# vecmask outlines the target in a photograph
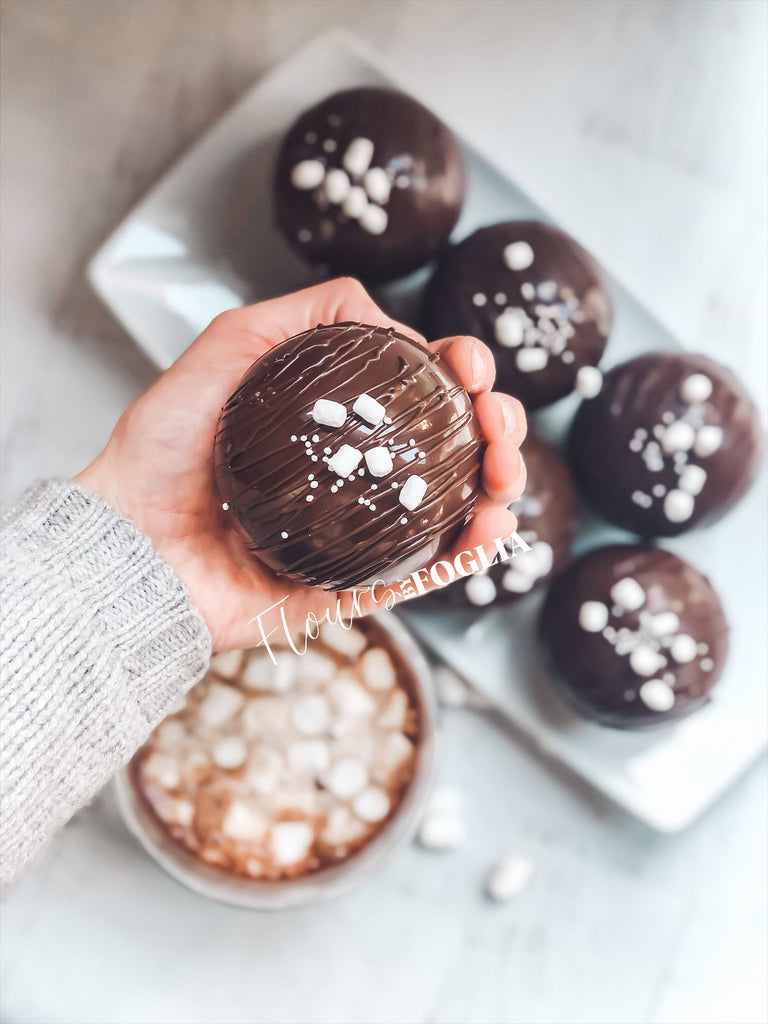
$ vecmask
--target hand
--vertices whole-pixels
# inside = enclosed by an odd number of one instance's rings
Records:
[[[327,609],[335,610],[338,597],[345,616],[352,607],[352,593],[337,594],[280,579],[248,553],[233,527],[221,521],[213,479],[212,450],[220,410],[251,364],[269,348],[317,324],[353,321],[393,327],[424,345],[424,338],[385,316],[356,280],[342,278],[276,299],[220,314],[166,373],[123,413],[104,451],[75,479],[85,487],[98,493],[149,536],[160,554],[181,578],[211,631],[214,651],[256,646],[262,638],[254,617],[287,596],[284,606],[290,629],[300,631],[309,613],[320,619]],[[459,337],[432,344],[472,397],[486,445],[482,474],[484,492],[455,547],[455,553],[512,534],[517,520],[506,506],[523,492],[526,472],[518,449],[526,430],[523,407],[512,397],[489,392],[496,372],[490,350],[475,338]],[[376,609],[368,594],[360,598],[363,614]]]

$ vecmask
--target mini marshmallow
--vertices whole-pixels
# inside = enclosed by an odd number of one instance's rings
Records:
[[[141,771],[144,776],[166,789],[175,789],[181,781],[180,767],[177,760],[161,753],[154,752],[142,762]]]
[[[236,677],[240,669],[243,656],[243,652],[239,650],[222,652],[214,656],[211,660],[210,665],[210,669],[218,675],[228,679],[232,679]]]
[[[274,793],[277,788],[283,768],[283,759],[279,752],[267,746],[263,746],[250,755],[245,777],[248,784],[259,795],[266,796]]]
[[[507,570],[502,577],[501,582],[502,587],[506,592],[520,594],[527,593],[532,589],[535,582],[535,577],[525,572],[521,572],[514,566]]]
[[[601,602],[595,601],[585,601],[580,607],[578,619],[580,627],[587,632],[594,633],[600,633],[608,623],[609,619],[609,611],[606,605]]]
[[[661,441],[664,451],[668,453],[673,453],[679,451],[689,451],[693,446],[696,438],[696,434],[692,426],[688,423],[684,421],[679,420],[670,424],[664,431]]]
[[[370,169],[365,173],[364,182],[364,187],[370,199],[377,204],[382,205],[386,204],[389,200],[391,188],[389,178],[385,170],[379,167],[375,167]]]
[[[356,470],[363,457],[362,452],[345,443],[328,461],[328,467],[335,475],[343,478],[347,478]]]
[[[360,226],[369,233],[375,235],[382,235],[388,226],[388,216],[385,210],[379,206],[370,203],[363,211],[358,219]]]
[[[643,703],[652,711],[663,712],[670,710],[675,704],[675,692],[667,683],[660,679],[647,680],[640,688],[639,696]]]
[[[336,665],[335,660],[309,647],[304,654],[295,656],[294,661],[294,667],[298,680],[305,683],[321,683],[329,681],[336,674]]]
[[[341,204],[347,196],[351,187],[351,183],[346,173],[342,169],[335,168],[328,171],[325,176],[324,185],[325,196],[331,204]]]
[[[553,551],[551,545],[544,541],[537,540],[530,546],[529,550],[522,552],[514,557],[511,563],[511,568],[535,580],[547,575],[553,567]]]
[[[352,186],[342,204],[342,210],[345,215],[352,219],[357,219],[362,216],[368,205],[368,199],[363,189],[358,186]]]
[[[694,444],[694,453],[700,457],[705,458],[713,454],[721,447],[724,435],[721,427],[713,425],[708,425],[700,428],[696,434],[696,438]]]
[[[386,411],[385,407],[371,396],[365,393],[358,397],[353,405],[353,412],[359,417],[371,425],[376,427],[385,417]]]
[[[406,721],[409,705],[406,693],[401,689],[396,689],[392,694],[385,708],[382,710],[379,721],[381,726],[386,729],[403,729]]]
[[[322,840],[332,845],[341,845],[353,843],[364,835],[365,827],[361,820],[355,817],[346,806],[337,806],[332,809],[328,817],[325,828],[322,833]]]
[[[520,271],[528,268],[533,263],[534,257],[534,251],[528,242],[523,241],[519,241],[510,244],[505,247],[503,253],[504,261],[509,269],[515,271]]]
[[[341,799],[350,799],[362,791],[368,782],[368,771],[364,763],[357,758],[349,756],[338,759],[325,777],[325,785],[332,794]]]
[[[455,786],[447,785],[440,785],[434,789],[429,799],[427,809],[427,814],[455,812],[458,813],[463,809],[464,801],[462,791]]]
[[[634,578],[626,577],[617,582],[610,590],[610,595],[615,604],[625,611],[634,611],[640,608],[645,603],[646,597],[644,590]]]
[[[325,167],[321,161],[313,159],[309,159],[300,162],[294,166],[291,172],[291,182],[294,187],[303,190],[311,190],[317,187],[323,182],[325,175]]]
[[[600,392],[602,388],[603,378],[601,371],[596,367],[589,365],[585,365],[580,368],[577,373],[575,383],[575,389],[583,398],[590,399],[596,397]]]
[[[295,864],[303,860],[309,851],[314,835],[312,827],[304,822],[289,821],[276,824],[272,827],[271,842],[271,851],[276,864],[281,866]]]
[[[495,320],[494,332],[497,342],[504,347],[515,347],[523,343],[525,326],[528,319],[522,310],[514,309],[507,309]]]
[[[330,709],[327,700],[321,694],[310,694],[297,700],[292,709],[292,722],[299,733],[306,735],[317,735],[326,731],[330,725],[331,719]]]
[[[640,644],[631,651],[629,658],[629,662],[630,666],[635,673],[642,676],[651,676],[662,666],[663,660],[658,653],[649,646],[645,644]]]
[[[705,485],[707,478],[707,472],[701,467],[694,464],[690,464],[685,466],[678,478],[678,488],[682,491],[694,496],[698,495]]]
[[[222,823],[222,833],[230,839],[254,842],[258,841],[266,834],[267,824],[265,818],[242,800],[234,798],[230,804]]]
[[[393,464],[390,452],[388,448],[381,446],[368,450],[364,456],[366,465],[372,476],[378,478],[388,475],[392,470]]]
[[[374,142],[361,136],[353,140],[346,149],[342,162],[345,169],[352,175],[356,177],[362,177],[369,168],[374,152]]]
[[[391,732],[384,738],[379,754],[380,762],[386,769],[395,770],[401,766],[413,753],[413,746],[410,740],[400,732]]]
[[[369,693],[358,683],[352,678],[339,677],[330,685],[329,694],[334,707],[338,714],[345,718],[364,718],[372,716],[376,709],[376,703]]]
[[[695,640],[690,636],[686,634],[679,634],[673,638],[670,648],[670,653],[673,659],[680,664],[685,664],[690,662],[697,656],[697,645]]]
[[[316,775],[326,770],[328,766],[330,758],[328,745],[321,740],[305,740],[295,742],[290,745],[287,753],[289,764],[294,771]]]
[[[242,727],[246,736],[250,738],[257,738],[281,733],[288,728],[290,716],[288,703],[282,697],[260,697],[247,701],[241,716]]]
[[[703,373],[698,373],[687,376],[681,383],[680,388],[680,395],[684,401],[690,404],[698,403],[706,401],[711,395],[713,388],[711,379]]]
[[[212,683],[209,687],[208,692],[201,702],[198,708],[199,717],[207,725],[213,728],[223,725],[241,708],[244,702],[244,696],[232,687],[221,683]]]
[[[274,664],[266,652],[251,652],[241,677],[242,684],[250,689],[277,692],[285,692],[290,689],[293,683],[293,659],[288,656],[287,652],[276,654],[277,664]]]
[[[464,682],[452,669],[445,665],[439,665],[434,669],[433,682],[439,703],[445,707],[457,708],[466,706],[469,696],[469,691],[467,686]]]
[[[465,843],[466,833],[464,822],[457,813],[428,813],[423,821],[418,834],[418,842],[424,848],[436,851],[448,851],[456,849]]]
[[[521,857],[510,857],[500,862],[491,869],[486,879],[485,886],[485,893],[491,899],[498,902],[506,902],[518,896],[531,882],[534,876],[534,870],[532,864],[527,860]]]
[[[526,373],[539,371],[545,368],[548,363],[549,355],[546,349],[538,346],[526,347],[518,349],[516,357],[516,365],[519,370]]]
[[[226,770],[231,770],[239,767],[246,762],[247,754],[247,746],[240,736],[228,736],[217,741],[212,748],[211,757],[215,764]]]
[[[427,482],[421,477],[415,474],[408,477],[398,493],[398,502],[410,511],[414,511],[422,501],[427,491]]]
[[[350,659],[355,659],[365,648],[368,643],[364,633],[355,627],[347,628],[337,623],[324,622],[320,627],[320,639],[334,650]]]
[[[692,514],[694,509],[694,499],[692,495],[682,490],[676,489],[669,491],[664,500],[663,507],[664,513],[667,519],[673,523],[679,523],[688,520]]]
[[[489,576],[476,574],[467,578],[464,585],[465,595],[468,601],[476,607],[480,607],[490,604],[495,600],[497,593],[494,581]]]
[[[354,800],[353,807],[356,816],[366,823],[373,823],[383,820],[390,811],[391,805],[389,798],[385,791],[377,787],[370,787],[362,791]]]
[[[364,653],[361,660],[361,668],[364,681],[372,690],[388,690],[396,683],[397,679],[395,668],[387,651],[382,648],[371,648]]]
[[[346,408],[340,403],[325,399],[318,399],[315,403],[311,415],[315,422],[320,425],[332,427],[339,427],[343,425],[346,419]]]

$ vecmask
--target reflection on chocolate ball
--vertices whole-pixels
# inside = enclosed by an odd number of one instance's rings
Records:
[[[557,691],[576,711],[601,724],[618,728],[639,728],[685,717],[708,702],[710,691],[721,674],[728,647],[728,629],[718,597],[706,577],[672,553],[653,547],[618,545],[596,549],[576,559],[553,583],[541,614],[541,637]]]
[[[434,593],[435,597],[456,605],[481,607],[515,601],[547,583],[569,560],[579,521],[578,498],[567,467],[554,446],[530,433],[521,447],[528,473],[525,494],[509,506],[518,518],[517,534],[531,547],[529,551],[517,554],[507,562],[493,565],[484,573],[476,573]],[[514,546],[510,543],[507,549],[511,551]]]
[[[215,470],[222,509],[236,521],[250,551],[280,576],[330,590],[393,582],[426,565],[454,541],[472,511],[480,486],[482,440],[469,397],[437,355],[393,330],[343,322],[310,330],[275,347],[252,366],[221,412],[215,447]]]
[[[443,258],[426,291],[422,316],[424,330],[431,339],[465,333],[483,339],[492,349],[497,365],[497,387],[518,398],[529,410],[545,406],[575,390],[592,395],[600,388],[600,374],[596,367],[604,351],[612,321],[612,305],[600,268],[588,253],[565,233],[539,222],[511,221],[480,229],[449,251]]]
[[[572,425],[568,445],[571,467],[590,504],[607,520],[643,536],[673,536],[717,520],[745,493],[754,478],[762,456],[762,434],[756,410],[741,382],[726,368],[702,356],[658,353],[642,356],[614,368],[606,375],[600,395],[582,403]]]
[[[310,263],[326,264],[333,273],[348,273],[369,281],[389,280],[410,272],[426,263],[446,240],[457,221],[464,200],[466,177],[463,155],[452,132],[426,108],[403,93],[387,89],[365,87],[336,93],[302,114],[289,131],[279,152],[274,181],[277,224],[293,248]]]

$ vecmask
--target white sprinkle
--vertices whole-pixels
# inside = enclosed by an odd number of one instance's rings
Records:
[[[597,633],[602,631],[607,625],[609,618],[609,611],[606,605],[601,602],[595,601],[586,601],[580,606],[578,621],[582,629],[591,633]]]
[[[347,414],[344,405],[336,402],[325,399],[318,399],[315,403],[312,412],[312,416],[315,422],[321,425],[333,427],[339,427],[343,425],[346,419]],[[319,435],[314,435],[312,440],[316,443],[320,440]],[[327,455],[331,449],[325,449]]]
[[[673,689],[667,683],[660,679],[647,680],[640,688],[639,695],[641,700],[650,710],[661,712],[669,711],[675,704],[675,695]]]
[[[296,436],[295,434],[290,437],[291,442],[295,442],[298,440],[297,435]]]
[[[310,494],[306,496],[306,502],[310,503],[314,500],[314,496]]]
[[[230,507],[229,503],[225,502],[223,503],[222,503],[221,507],[223,511],[228,511]]]
[[[674,637],[670,647],[670,653],[673,659],[680,664],[685,664],[690,662],[696,657],[697,651],[696,641],[690,636],[686,634],[681,634]]]
[[[507,302],[507,297],[505,293],[500,292],[495,294],[494,298],[494,302],[498,305],[503,305]]]
[[[297,237],[300,243],[307,243],[311,240],[312,236],[312,232],[305,228],[301,228],[297,233]]]
[[[289,535],[286,531],[282,531],[281,534],[281,538],[284,539],[288,539]]]
[[[711,671],[714,667],[714,661],[710,658],[703,658],[700,663],[700,666],[703,671]]]
[[[584,365],[578,370],[575,383],[575,389],[583,398],[590,399],[598,395],[602,387],[603,379],[601,371],[596,367],[588,365]]]
[[[408,188],[410,184],[410,180],[407,175],[401,174],[396,177],[395,182],[396,187],[403,189]]]
[[[316,143],[318,139],[317,133],[313,131],[310,131],[305,134],[305,142],[311,145]]]
[[[325,168],[321,161],[313,159],[309,159],[300,162],[294,166],[291,172],[291,182],[294,187],[303,190],[310,190],[319,186],[322,182],[325,176]]]
[[[473,304],[477,307],[481,307],[485,305],[487,301],[486,296],[482,293],[474,293],[472,300]]]
[[[308,440],[306,435],[301,435],[299,439],[302,442],[307,442],[307,440]]]
[[[649,646],[645,644],[640,644],[630,653],[629,662],[630,666],[635,673],[642,676],[650,676],[662,666],[663,660],[661,656]]]
[[[403,516],[399,521],[401,525],[405,525],[409,522],[408,521],[407,517]]]
[[[671,424],[664,430],[662,440],[662,446],[665,452],[670,453],[678,451],[688,451],[694,444],[696,435],[692,426],[688,423],[684,421],[678,420]]]
[[[685,378],[680,385],[680,394],[684,401],[690,404],[705,402],[711,395],[713,388],[711,379],[703,373],[695,373]]]
[[[496,587],[493,581],[489,576],[479,575],[473,575],[468,578],[465,583],[465,595],[468,601],[473,605],[479,607],[485,606],[492,603],[496,597]]]
[[[670,411],[667,411],[662,414],[661,419],[664,424],[669,424],[675,421],[675,417],[674,413]]]
[[[412,511],[422,502],[427,490],[427,482],[421,477],[415,474],[408,477],[398,494],[398,502],[410,511]]]
[[[515,347],[521,344],[524,338],[525,325],[527,317],[523,310],[515,308],[510,308],[503,311],[495,321],[494,330],[495,337],[498,343],[506,347]]]
[[[520,371],[525,373],[539,371],[543,369],[547,366],[549,356],[546,349],[537,346],[517,349],[516,362],[517,367]]]
[[[383,405],[366,393],[363,393],[358,397],[353,405],[353,412],[362,419],[371,425],[376,426],[384,419],[386,410]]]
[[[537,287],[537,294],[544,302],[549,302],[555,299],[557,295],[557,284],[553,281],[543,281]]]
[[[390,195],[390,183],[389,178],[385,170],[379,167],[375,167],[368,170],[365,175],[364,182],[365,189],[370,199],[374,202],[383,205],[388,202]]]
[[[329,460],[328,464],[329,470],[341,477],[349,477],[359,465],[363,457],[362,452],[345,443]]]
[[[664,496],[667,492],[667,488],[662,484],[655,484],[652,489],[652,493],[655,497],[660,498]]]
[[[697,433],[693,448],[696,455],[703,458],[711,455],[721,447],[723,440],[723,431],[721,427],[713,425],[708,425],[700,428]]]
[[[670,522],[676,523],[680,523],[689,519],[693,512],[694,508],[694,499],[692,495],[682,490],[674,489],[669,492],[664,500],[663,510],[666,517]]]
[[[219,740],[214,745],[211,751],[211,756],[215,764],[226,770],[231,770],[241,766],[245,762],[247,755],[247,746],[240,736],[228,736]]]
[[[530,282],[526,282],[521,285],[520,291],[523,298],[530,301],[534,299],[536,294],[535,287]]]
[[[374,143],[366,138],[358,137],[349,144],[342,161],[344,168],[351,174],[358,177],[362,177],[368,169],[374,152]]]
[[[414,447],[416,446],[416,442],[415,439],[411,438],[408,442],[409,446],[413,446]]]
[[[610,591],[610,595],[613,601],[625,611],[633,611],[639,609],[645,603],[646,597],[644,590],[634,578],[630,577],[624,577],[615,584]]]
[[[324,151],[328,153],[332,153],[336,151],[337,147],[337,142],[332,139],[326,139],[323,143],[322,147]]]
[[[310,486],[313,490],[314,489],[318,487],[318,485],[317,481],[312,481],[310,482]]]
[[[358,186],[353,186],[348,193],[342,205],[342,210],[345,215],[352,219],[357,219],[361,217],[367,207],[368,203],[367,197],[363,189]]]
[[[369,787],[359,794],[354,800],[353,807],[355,814],[364,822],[371,823],[383,820],[389,812],[391,804],[385,791],[377,787]]]
[[[678,482],[678,487],[683,491],[695,496],[700,493],[707,479],[707,472],[701,467],[694,464],[689,464],[684,468],[679,477]]]
[[[346,198],[349,193],[351,187],[351,183],[346,173],[342,169],[335,168],[328,171],[325,177],[324,184],[324,193],[329,202],[333,204],[341,204]]]
[[[510,270],[519,271],[526,269],[533,263],[534,257],[534,252],[530,244],[524,241],[517,241],[506,246],[503,252],[504,261]]]
[[[563,363],[569,364],[575,361],[575,353],[569,350],[563,352],[561,358]]]
[[[368,782],[368,771],[364,763],[356,757],[349,756],[340,758],[332,767],[325,780],[325,784],[332,794],[341,799],[348,799],[354,797],[364,789]]]
[[[365,504],[366,499],[362,496],[359,496],[358,499],[358,504]]]
[[[521,857],[511,857],[502,861],[491,869],[486,879],[485,886],[486,895],[491,899],[498,902],[506,902],[515,898],[527,888],[534,876],[534,870],[532,864],[527,860]]]
[[[372,476],[379,478],[385,476],[392,471],[393,464],[390,452],[388,448],[381,446],[368,450],[364,456],[367,467]]]
[[[388,216],[385,210],[381,207],[372,204],[367,206],[359,218],[360,226],[369,233],[375,235],[380,235],[385,231],[388,223]]]

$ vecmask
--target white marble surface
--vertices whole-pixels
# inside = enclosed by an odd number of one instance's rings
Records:
[[[437,0],[370,3],[212,0],[46,3],[18,0],[3,4],[2,239],[2,485],[6,503],[37,476],[73,474],[100,448],[122,407],[152,379],[153,371],[88,292],[81,275],[84,262],[109,229],[189,142],[266,69],[322,28],[343,24],[382,51],[438,110],[444,112],[623,277],[685,342],[739,366],[766,409],[765,190],[766,4],[759,0],[489,3]],[[461,852],[443,857],[407,849],[364,889],[334,905],[276,916],[253,915],[211,905],[175,886],[135,848],[104,797],[73,822],[3,906],[1,1017],[10,1024],[59,1022],[172,1022],[540,1024],[747,1024],[766,1020],[766,764],[763,759],[697,826],[677,838],[656,837],[471,714],[445,714],[443,776],[466,792],[471,840]],[[537,866],[536,880],[513,906],[489,906],[479,893],[485,867],[503,849],[523,853]]]

